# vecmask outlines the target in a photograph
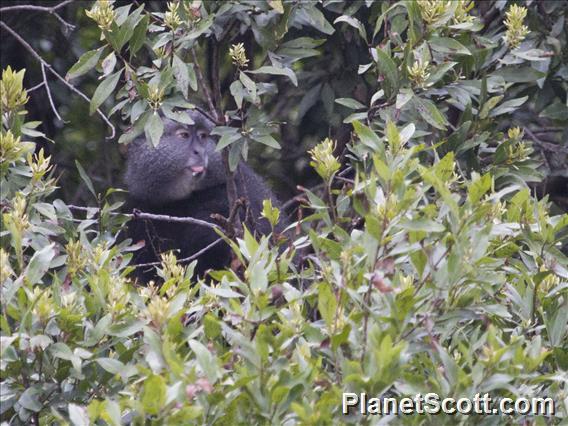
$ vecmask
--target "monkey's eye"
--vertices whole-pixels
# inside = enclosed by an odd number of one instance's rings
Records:
[[[200,140],[204,140],[208,137],[208,133],[206,131],[202,130],[198,130],[197,133],[197,135]]]
[[[184,129],[180,129],[176,131],[176,136],[183,139],[189,139],[190,137],[190,133],[188,130]]]

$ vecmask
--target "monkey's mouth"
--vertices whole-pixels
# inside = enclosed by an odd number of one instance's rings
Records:
[[[190,169],[192,171],[192,175],[195,177],[201,176],[205,174],[205,167],[203,166],[191,166]]]

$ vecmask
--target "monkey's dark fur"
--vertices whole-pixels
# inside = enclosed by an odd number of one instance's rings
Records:
[[[221,154],[215,151],[216,142],[209,134],[214,124],[197,112],[189,111],[188,114],[196,124],[186,125],[168,119],[164,120],[164,132],[156,149],[142,136],[134,140],[128,149],[125,180],[129,191],[129,207],[150,213],[182,217],[191,217],[211,222],[211,213],[229,217],[231,208],[227,200],[226,177]],[[159,254],[171,250],[179,250],[176,254],[179,259],[191,256],[219,238],[213,229],[192,224],[135,219],[129,225],[129,236],[136,242],[144,239],[146,245],[135,254],[134,264],[154,262],[159,260]],[[238,196],[247,200],[251,220],[246,224],[252,232],[267,234],[271,230],[268,221],[260,216],[263,199],[271,199],[274,206],[279,206],[277,199],[262,179],[244,164],[240,164],[235,176]],[[229,246],[222,241],[199,257],[195,272],[201,277],[207,269],[219,269],[229,265],[231,258]],[[153,276],[153,268],[138,268],[137,277],[145,281]]]

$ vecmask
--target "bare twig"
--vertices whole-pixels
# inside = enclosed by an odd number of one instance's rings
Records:
[[[26,92],[29,93],[30,93],[42,87],[45,83],[45,81],[43,81],[29,89],[26,89]]]
[[[212,117],[210,113],[197,105],[193,108],[202,114],[208,119],[212,122],[215,123],[215,121],[216,121],[214,117]]]
[[[181,217],[175,216],[154,214],[143,212],[135,208],[131,214],[125,213],[119,213],[111,212],[110,215],[118,215],[127,217],[131,219],[137,219],[161,221],[176,223],[187,223],[214,229],[220,229],[220,227],[213,223],[191,217]],[[101,212],[99,207],[86,207],[68,204],[67,207],[72,210],[87,212],[95,211],[97,213]]]
[[[66,0],[54,6],[50,7],[31,5],[20,5],[8,6],[0,8],[0,12],[5,12],[17,10],[28,10],[41,11],[51,13],[64,6],[73,2],[75,0]]]
[[[161,215],[142,212],[136,209],[135,209],[132,214],[127,216],[137,219],[151,220],[178,223],[187,223],[210,228],[213,229],[221,229],[218,225],[199,219],[191,217],[181,217],[165,215]]]
[[[192,47],[191,50],[195,68],[197,78],[204,94],[211,112],[214,114],[216,124],[219,124],[221,118],[213,100],[213,98],[210,90],[202,71],[197,58],[197,54],[194,47]]]
[[[45,67],[43,63],[41,63],[41,70],[44,84],[48,98],[51,108],[57,119],[63,122],[64,121],[59,114],[54,104],[45,71]]]
[[[66,30],[72,30],[76,27],[69,23],[62,18],[56,11],[57,10],[71,3],[74,0],[66,0],[56,5],[51,7],[32,5],[28,4],[20,5],[9,6],[0,8],[0,13],[22,10],[45,12],[55,16],[58,21],[63,24]]]
[[[156,214],[143,212],[135,208],[131,213],[119,213],[111,212],[111,215],[116,216],[124,216],[132,219],[155,220],[161,222],[186,223],[190,223],[193,225],[202,226],[206,228],[217,229],[221,229],[219,226],[213,223],[187,216],[171,216],[163,214]],[[84,212],[88,212],[95,211],[97,214],[101,209],[97,207],[90,207],[76,206],[72,204],[67,204],[68,209]]]
[[[219,65],[219,49],[218,44],[215,38],[211,38],[210,43],[210,65],[211,73],[210,78],[211,86],[213,93],[213,99],[217,110],[220,110],[221,106],[221,90],[220,86]]]
[[[20,35],[3,22],[0,20],[0,27],[7,31],[11,35],[27,50],[28,50],[37,61],[44,65],[46,69],[50,71],[53,75],[72,91],[88,102],[92,102],[90,98],[70,83],[63,77],[30,46]],[[115,128],[103,112],[99,109],[96,111],[106,124],[111,130],[111,135],[105,139],[114,139],[116,132]]]
[[[176,260],[178,264],[182,263],[186,263],[196,259],[219,243],[223,241],[223,238],[219,238],[213,242],[197,252],[188,257]],[[151,262],[142,264],[138,264],[132,265],[136,268],[141,268],[145,267],[158,266],[163,262],[157,261],[155,262]]]
[[[568,147],[561,145],[543,141],[532,132],[528,127],[524,127],[525,133],[538,145],[541,150],[554,153],[568,153]]]

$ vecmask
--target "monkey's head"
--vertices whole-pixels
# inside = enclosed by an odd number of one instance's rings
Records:
[[[216,143],[210,134],[214,124],[201,114],[195,111],[187,111],[188,116],[195,122],[191,125],[184,124],[168,119],[164,119],[164,129],[163,134],[157,147],[153,147],[151,143],[142,135],[134,140],[128,148],[125,180],[132,197],[151,204],[158,204],[181,200],[190,196],[192,192],[212,185],[208,182],[211,177],[208,168],[213,165],[217,168],[220,154],[215,152]]]

